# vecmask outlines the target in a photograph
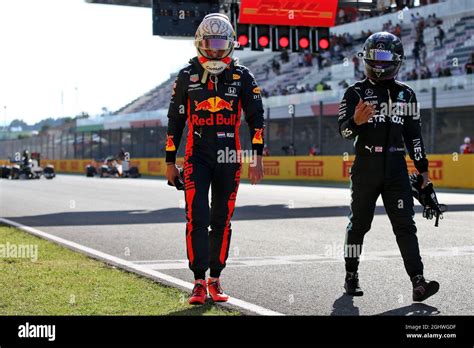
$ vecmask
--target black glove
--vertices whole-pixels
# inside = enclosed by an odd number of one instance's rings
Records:
[[[170,186],[175,186],[177,190],[184,190],[184,170],[182,167],[178,167],[179,175],[180,176],[176,176],[174,181],[174,185],[169,181],[166,183]]]
[[[430,220],[436,216],[435,227],[438,227],[438,223],[440,218],[442,219],[443,215],[442,214],[447,210],[447,206],[443,204],[439,204],[432,183],[430,182],[422,189],[423,180],[424,180],[423,176],[419,174],[413,174],[409,176],[411,185],[413,196],[417,199],[424,208],[423,213],[423,217]]]

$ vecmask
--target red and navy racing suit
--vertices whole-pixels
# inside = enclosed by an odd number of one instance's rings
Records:
[[[354,139],[355,158],[351,171],[351,207],[350,222],[346,231],[345,252],[346,272],[357,272],[359,257],[365,233],[370,230],[377,199],[381,194],[385,209],[391,222],[406,270],[410,277],[423,274],[423,265],[420,254],[414,219],[414,205],[405,157],[405,146],[417,170],[421,173],[428,171],[428,161],[426,157],[421,132],[420,114],[414,91],[406,85],[394,80],[382,83],[365,79],[356,83],[348,88],[340,104],[338,121],[340,134],[347,139]],[[360,100],[375,106],[375,114],[366,124],[356,125],[353,118],[356,107]]]
[[[166,162],[175,162],[177,151],[186,122],[189,128],[186,139],[184,174],[186,209],[186,241],[189,266],[194,273],[196,279],[204,279],[206,270],[210,267],[211,277],[218,277],[225,266],[231,238],[231,218],[233,214],[240,177],[241,161],[238,153],[241,149],[239,137],[239,130],[242,108],[249,127],[252,141],[253,155],[262,155],[263,145],[264,112],[259,88],[254,77],[246,67],[237,64],[234,60],[225,71],[216,76],[208,76],[207,81],[202,81],[204,72],[196,57],[190,60],[190,64],[179,72],[173,90],[168,115],[168,130],[166,148]],[[208,199],[209,187],[212,191],[210,210]]]

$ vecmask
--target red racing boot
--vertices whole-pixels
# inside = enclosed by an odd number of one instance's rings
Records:
[[[208,287],[209,293],[211,297],[214,302],[224,302],[228,301],[229,297],[229,296],[224,293],[220,285],[220,283],[219,278],[209,278],[208,281]]]
[[[205,280],[200,279],[196,280],[195,279],[194,287],[191,295],[188,302],[191,304],[201,305],[205,303],[207,298],[207,289]]]

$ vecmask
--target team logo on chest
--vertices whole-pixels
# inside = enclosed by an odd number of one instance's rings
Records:
[[[195,111],[203,111],[216,112],[220,111],[224,109],[231,111],[233,111],[233,99],[229,102],[219,97],[212,97],[200,102],[196,101],[194,101],[195,105]]]

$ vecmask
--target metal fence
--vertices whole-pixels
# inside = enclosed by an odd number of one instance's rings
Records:
[[[43,158],[55,159],[90,158],[99,159],[112,155],[117,155],[122,147],[134,158],[165,157],[166,127],[141,127],[128,129],[111,129],[105,130],[65,133],[55,136],[34,136],[26,139],[8,140],[0,141],[0,158],[5,159],[11,157],[16,153],[27,149],[31,152],[40,152]],[[271,155],[285,155],[284,148],[293,143],[297,155],[305,155],[309,153],[309,148],[315,145],[321,155],[335,155],[353,152],[352,142],[342,139],[338,132],[337,117],[331,116],[310,116],[291,118],[267,119],[266,126],[266,143]],[[456,111],[448,109],[437,109],[434,113],[430,110],[422,110],[421,114],[422,124],[422,132],[427,151],[431,153],[451,153],[456,152],[466,136],[474,137],[474,126],[473,107],[467,107]],[[240,131],[241,142],[244,149],[250,147],[250,138],[247,125],[243,122]],[[183,156],[186,128],[178,154]]]
[[[0,141],[0,158],[8,158],[13,156],[17,152],[21,152],[26,149],[32,152],[40,152],[43,158],[54,159],[66,159],[81,158],[86,159],[91,158],[98,159],[118,154],[121,148],[125,149],[134,157],[160,157],[164,156],[166,133],[166,127],[139,127],[141,128],[121,129],[123,128],[115,129],[81,132],[69,132],[58,135],[36,136],[24,139],[10,140]]]

